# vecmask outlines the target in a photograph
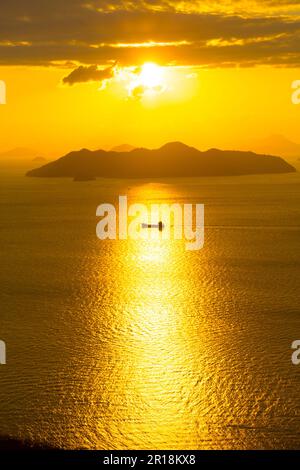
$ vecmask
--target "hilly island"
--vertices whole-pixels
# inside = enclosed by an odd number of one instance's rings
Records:
[[[162,148],[152,150],[143,148],[134,149],[128,152],[98,150],[92,151],[85,149],[71,152],[59,159],[27,172],[27,176],[36,177],[72,177],[79,181],[93,179],[97,177],[120,178],[150,178],[173,177],[218,176],[232,176],[257,174],[285,173],[296,172],[295,168],[280,157],[267,155],[262,155],[251,152],[211,149],[203,152],[179,142],[166,143]]]

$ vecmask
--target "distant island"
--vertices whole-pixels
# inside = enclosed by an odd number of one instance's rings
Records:
[[[32,162],[36,164],[39,164],[46,163],[47,160],[43,157],[36,157],[32,159]]]
[[[43,157],[39,155],[39,153],[34,150],[22,147],[18,147],[4,152],[0,152],[0,167],[9,169],[10,168],[17,168],[27,170],[39,167],[47,163],[47,160]]]
[[[123,145],[119,145],[112,148],[109,150],[116,152],[129,152],[137,148],[129,144],[121,144]]]
[[[29,440],[24,440],[10,437],[0,436],[0,451],[32,451],[39,450],[37,451],[48,450],[53,450],[55,449],[47,444],[38,442],[39,443],[35,443]]]
[[[85,149],[74,151],[58,159],[40,167],[27,172],[27,176],[34,177],[72,177],[76,180],[85,179],[92,179],[98,177],[121,178],[149,178],[172,177],[227,176],[258,174],[285,173],[296,172],[295,168],[280,157],[267,155],[262,155],[251,152],[235,151],[212,149],[203,152],[179,142],[173,142],[165,145],[158,149],[151,150],[143,148],[138,148],[128,152],[121,152],[100,150],[92,151]]]
[[[10,150],[4,152],[0,152],[0,158],[31,158],[37,153],[34,150],[26,148],[18,147],[19,148],[14,148]]]

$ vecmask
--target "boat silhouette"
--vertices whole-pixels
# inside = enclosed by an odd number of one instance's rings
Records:
[[[142,223],[142,228],[156,228],[160,231],[162,231],[164,227],[164,223],[163,225],[162,221],[161,222],[160,220],[158,224],[154,224]]]

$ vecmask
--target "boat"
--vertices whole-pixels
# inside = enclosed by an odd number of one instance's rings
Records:
[[[142,228],[155,228],[159,230],[160,231],[162,231],[164,227],[164,225],[161,220],[158,224],[154,224],[142,223]]]

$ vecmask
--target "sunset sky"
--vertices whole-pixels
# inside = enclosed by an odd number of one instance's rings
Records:
[[[0,107],[1,140],[0,151],[16,147],[30,147],[44,155],[58,156],[70,150],[83,147],[94,148],[107,148],[124,142],[139,146],[157,147],[167,141],[180,140],[203,149],[210,147],[237,148],[250,147],[252,141],[274,134],[282,134],[292,140],[299,141],[300,107],[291,103],[291,83],[300,78],[300,2],[291,0],[235,1],[110,0],[10,0],[1,3],[0,24],[0,79],[7,83],[7,104]]]

